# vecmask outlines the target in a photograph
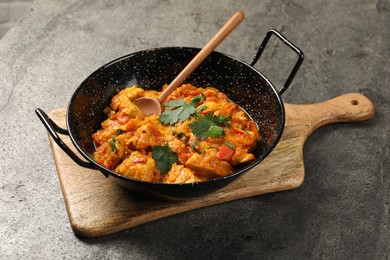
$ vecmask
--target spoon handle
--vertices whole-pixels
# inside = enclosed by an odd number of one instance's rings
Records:
[[[244,14],[241,12],[236,12],[224,25],[217,33],[201,50],[190,62],[159,96],[158,99],[161,103],[188,77],[210,54],[238,25],[242,22],[244,18]]]

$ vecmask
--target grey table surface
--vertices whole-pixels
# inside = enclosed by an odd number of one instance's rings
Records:
[[[325,1],[283,0],[240,1],[224,0],[178,1],[173,0],[155,1],[78,0],[60,1],[34,1],[31,9],[17,23],[0,42],[0,151],[0,259],[111,259],[122,258],[145,259],[186,259],[199,258],[210,259],[390,259],[389,207],[389,166],[390,0]],[[237,9],[246,13],[246,20],[217,50],[249,62],[266,32],[272,28],[278,30],[305,52],[305,60],[290,88],[282,97],[286,103],[316,103],[348,92],[359,92],[371,99],[376,107],[376,116],[368,121],[351,124],[336,124],[320,128],[309,137],[304,148],[304,155],[306,176],[303,185],[293,190],[235,201],[183,213],[138,226],[128,230],[101,238],[85,239],[75,236],[70,226],[46,132],[33,111],[38,107],[46,111],[66,106],[79,83],[98,67],[120,56],[144,49],[167,46],[184,46],[201,47]],[[273,81],[281,83],[290,63],[284,57],[282,48],[269,49],[270,54],[258,68]]]

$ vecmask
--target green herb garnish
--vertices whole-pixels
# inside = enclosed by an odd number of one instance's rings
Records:
[[[178,162],[178,154],[172,151],[170,147],[169,148],[168,143],[167,143],[163,146],[153,146],[152,149],[152,157],[155,161],[155,163],[159,171],[163,174],[167,173],[171,168],[173,164]]]
[[[175,108],[171,110],[169,109],[165,110],[159,117],[159,121],[165,124],[174,124],[178,122],[183,122],[196,112],[196,108],[197,104],[201,101],[201,97],[199,96],[195,96],[190,103],[184,103],[186,102],[182,99],[174,100],[169,101],[164,104],[164,106],[170,108]]]
[[[228,146],[230,149],[235,150],[235,148],[234,144],[233,144],[229,142],[225,141],[224,144]]]
[[[178,138],[180,139],[184,137],[185,137],[185,133],[183,132],[179,132],[177,135]]]
[[[207,106],[203,105],[201,107],[200,105],[197,109],[197,112],[200,112],[207,109]]]
[[[197,114],[198,118],[198,120],[190,123],[189,126],[190,128],[197,138],[203,140],[208,137],[212,137],[215,138],[223,136],[225,134],[224,130],[222,126],[225,126],[230,127],[230,124],[228,122],[230,119],[230,117],[225,117],[222,115],[218,117],[211,114],[207,114],[203,116],[204,115]]]
[[[205,117],[213,122],[217,125],[222,125],[228,127],[230,130],[231,126],[229,123],[229,122],[231,119],[231,117],[226,117],[223,115],[218,116],[218,117],[211,114],[207,114]]]
[[[112,136],[112,139],[110,141],[111,150],[114,152],[118,151],[117,150],[117,148],[115,142],[115,136]]]
[[[211,125],[208,130],[207,130],[205,134],[207,135],[205,136],[212,137],[216,138],[221,136],[224,135],[224,129],[222,127],[218,126]]]
[[[191,146],[194,151],[199,154],[201,153],[201,151],[197,149],[198,143],[197,141],[193,141],[195,142],[191,142]]]

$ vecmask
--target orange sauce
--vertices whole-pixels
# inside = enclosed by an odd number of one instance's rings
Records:
[[[199,88],[189,84],[183,84],[168,96],[165,102],[183,99],[186,104],[194,103],[195,112],[183,121],[170,124],[161,121],[158,114],[146,117],[132,101],[143,96],[158,97],[159,92],[141,89],[135,86],[121,90],[112,98],[110,106],[103,111],[107,114],[107,119],[101,123],[101,128],[92,135],[97,148],[94,154],[95,160],[104,167],[128,177],[152,182],[173,183],[188,183],[202,181],[231,174],[234,166],[249,162],[255,159],[252,153],[256,147],[260,137],[256,124],[246,114],[239,106],[229,100],[225,94],[212,87]],[[169,162],[167,172],[162,172],[158,165],[169,157],[164,155],[157,162],[153,155],[153,148],[165,146],[173,153],[177,155],[176,160]],[[212,118],[217,120],[222,119],[223,123],[212,123],[209,129],[201,137],[193,125],[202,123],[201,118]],[[164,107],[168,114],[175,116],[172,107]],[[195,97],[197,102],[193,102]]]

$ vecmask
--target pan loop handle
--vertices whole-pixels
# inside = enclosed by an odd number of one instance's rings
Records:
[[[35,111],[37,115],[43,124],[46,128],[53,139],[62,150],[75,162],[79,165],[86,168],[93,169],[97,169],[90,163],[82,160],[64,143],[57,133],[66,135],[70,135],[67,129],[63,129],[53,122],[50,118],[42,109],[38,108]]]
[[[280,90],[278,90],[279,95],[281,95],[287,90],[300,67],[304,59],[304,55],[302,51],[297,47],[289,41],[281,34],[278,31],[274,30],[270,30],[266,35],[261,44],[256,54],[249,65],[253,66],[257,63],[265,48],[271,36],[274,35],[278,38],[285,44],[293,50],[298,56],[298,58],[290,74],[285,82],[283,86]]]

